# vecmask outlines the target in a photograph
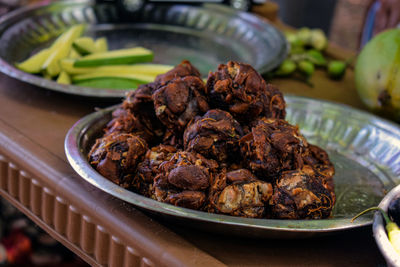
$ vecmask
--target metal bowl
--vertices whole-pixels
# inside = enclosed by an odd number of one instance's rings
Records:
[[[72,25],[79,23],[85,23],[89,26],[85,35],[95,37],[107,37],[110,49],[143,46],[154,51],[155,57],[153,62],[174,65],[179,63],[184,59],[189,59],[206,77],[210,70],[215,70],[219,63],[233,60],[250,64],[262,74],[278,66],[286,56],[288,47],[284,36],[275,28],[265,21],[251,14],[237,11],[221,5],[209,4],[202,6],[168,5],[147,4],[141,11],[128,18],[119,13],[116,5],[108,4],[94,4],[95,1],[85,0],[78,1],[58,1],[49,5],[41,4],[21,9],[4,16],[0,20],[0,71],[16,79],[45,88],[71,94],[98,97],[119,97],[124,96],[126,90],[120,90],[100,89],[70,85],[64,85],[33,75],[21,71],[14,67],[15,63],[24,60],[32,54],[48,46],[58,35]]]
[[[389,266],[400,266],[400,255],[395,251],[388,238],[385,228],[385,223],[380,213],[376,212],[374,216],[373,225],[373,231],[374,237],[380,250],[386,261]],[[400,185],[392,189],[383,199],[379,205],[380,208],[387,212],[388,207],[390,202],[394,199],[400,197]]]
[[[351,229],[372,224],[372,215],[362,217],[351,224],[350,219],[357,213],[369,207],[377,205],[383,197],[385,192],[400,182],[400,130],[396,125],[365,112],[359,111],[344,105],[306,98],[293,96],[286,96],[287,106],[287,120],[293,124],[298,124],[302,132],[309,141],[326,149],[335,166],[336,172],[334,179],[337,202],[334,208],[332,218],[320,220],[292,220],[252,219],[209,213],[178,207],[153,200],[124,189],[106,179],[94,170],[87,161],[87,153],[97,137],[101,136],[103,127],[111,119],[111,113],[116,107],[105,109],[91,114],[78,121],[69,131],[65,140],[65,151],[70,164],[81,177],[98,188],[116,197],[168,220],[207,230],[223,233],[257,237],[290,238],[306,237]]]

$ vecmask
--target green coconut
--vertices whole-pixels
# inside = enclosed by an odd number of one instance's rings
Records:
[[[355,80],[358,93],[364,103],[374,112],[378,114],[400,122],[400,29],[392,29],[381,33],[374,37],[362,50],[357,59],[355,70]]]

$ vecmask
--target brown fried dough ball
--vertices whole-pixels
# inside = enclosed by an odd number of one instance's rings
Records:
[[[152,96],[154,102],[155,114],[159,119],[167,128],[179,133],[183,132],[188,122],[197,115],[206,112],[209,108],[204,95],[205,88],[203,82],[200,78],[193,76],[187,76],[183,78],[176,78],[154,92]]]
[[[204,116],[195,118],[197,119],[187,127],[184,133],[184,144],[185,150],[199,153],[208,158],[212,158],[221,163],[225,163],[228,158],[233,159],[238,156],[237,152],[239,151],[237,142],[243,134],[243,131],[239,123],[227,112],[217,109],[209,110]]]
[[[111,133],[110,135],[97,139],[88,156],[88,161],[99,173],[113,182],[125,188],[129,186],[135,172],[137,166],[142,159],[147,150],[147,145],[146,141],[139,137],[131,134],[119,133]]]
[[[215,177],[210,189],[207,208],[209,212],[220,213],[236,216],[255,218],[260,218],[264,216],[267,204],[272,195],[272,188],[271,184],[257,179],[249,170],[243,169],[227,172],[223,171]]]
[[[276,182],[273,195],[270,202],[271,212],[270,216],[273,218],[286,219],[321,219],[329,217],[335,202],[335,194],[329,187],[324,184],[325,178],[321,173],[315,172],[310,166],[305,165],[303,169],[283,172]]]
[[[153,189],[153,198],[159,201],[194,209],[203,209],[206,198],[206,194],[213,176],[219,165],[213,160],[207,159],[197,153],[184,151],[175,153],[170,160],[162,163],[159,168],[159,172],[154,180]]]
[[[286,114],[285,109],[285,102],[282,94],[277,88],[271,85],[267,85],[262,77],[248,64],[233,62],[231,61],[226,64],[221,64],[216,72],[210,73],[208,79],[206,87],[211,108],[219,108],[228,111],[241,123],[249,123],[257,117],[261,116],[284,119]]]
[[[165,161],[169,161],[171,158],[177,151],[175,147],[161,144],[148,150],[145,155],[143,161],[138,164],[137,168],[137,172],[135,177],[132,182],[132,189],[137,192],[147,197],[151,197],[154,179],[159,172],[159,165]]]
[[[183,60],[180,64],[176,66],[171,70],[167,72],[164,74],[158,75],[155,80],[155,83],[162,85],[164,85],[174,79],[180,77],[180,78],[188,76],[195,76],[199,78],[201,78],[201,74],[200,73],[189,61],[185,60]]]
[[[252,128],[250,133],[241,138],[240,145],[242,155],[248,166],[260,179],[268,181],[273,181],[277,175],[279,175],[281,171],[302,168],[303,164],[302,154],[308,146],[306,139],[299,132],[298,127],[294,126],[283,120],[268,118],[262,118],[257,121],[255,126]]]

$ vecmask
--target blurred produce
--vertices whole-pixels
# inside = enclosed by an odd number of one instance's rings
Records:
[[[400,29],[393,29],[380,33],[368,42],[359,55],[357,61],[355,68],[355,80],[357,89],[360,96],[364,103],[373,111],[381,115],[400,122]]]
[[[268,74],[271,77],[288,77],[299,78],[311,85],[310,80],[316,68],[321,68],[326,70],[329,77],[333,79],[340,79],[345,75],[345,71],[347,66],[347,62],[335,60],[328,60],[324,55],[324,50],[326,49],[328,42],[327,38],[322,30],[318,29],[310,29],[304,27],[295,32],[286,32],[285,35],[290,47],[288,56],[276,70]]]
[[[333,79],[341,79],[345,73],[346,67],[347,66],[346,62],[334,60],[329,63],[327,68],[328,70],[328,75]]]
[[[124,89],[135,89],[141,84],[145,84],[154,81],[155,77],[172,69],[172,66],[157,64],[139,64],[153,61],[153,52],[143,47],[137,47],[114,50],[109,51],[106,38],[102,38],[94,39],[90,37],[82,36],[86,25],[80,24],[71,27],[63,33],[52,43],[50,47],[42,50],[33,55],[24,61],[16,64],[19,69],[29,73],[41,75],[46,79],[55,80],[59,83],[67,85],[72,84],[97,88]]]

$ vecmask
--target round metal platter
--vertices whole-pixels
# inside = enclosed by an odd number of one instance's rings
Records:
[[[359,212],[380,202],[386,192],[400,182],[400,130],[396,125],[365,112],[359,111],[344,105],[294,96],[286,96],[287,106],[287,119],[290,123],[298,125],[302,133],[310,143],[318,145],[327,150],[331,160],[335,164],[336,173],[334,178],[337,201],[333,211],[332,218],[320,220],[288,220],[243,218],[209,213],[178,207],[153,200],[124,189],[106,179],[94,170],[87,161],[87,154],[91,146],[100,135],[105,124],[110,120],[113,107],[93,113],[79,120],[69,131],[65,140],[65,151],[70,164],[81,177],[98,188],[116,197],[163,218],[178,223],[182,223],[210,231],[247,236],[275,238],[293,238],[306,237],[370,225],[372,221],[372,214],[360,218],[351,224],[350,219]]]
[[[85,22],[88,26],[87,31],[84,35],[96,38],[101,37],[106,37],[108,41],[110,50],[138,46],[142,46],[154,50],[154,63],[176,65],[184,59],[190,60],[206,78],[210,70],[214,71],[220,63],[233,60],[250,64],[262,74],[278,66],[286,56],[288,47],[284,36],[275,28],[263,20],[249,13],[239,12],[224,6],[213,4],[207,4],[203,6],[165,5],[148,4],[139,12],[129,17],[119,14],[115,4],[102,4],[94,5],[94,1],[85,1],[58,1],[49,5],[37,5],[21,9],[4,16],[0,20],[0,71],[16,79],[45,88],[71,94],[96,97],[122,97],[127,90],[100,89],[70,85],[63,85],[39,76],[28,74],[14,67],[15,62],[20,62],[49,45],[58,35],[72,25]]]

